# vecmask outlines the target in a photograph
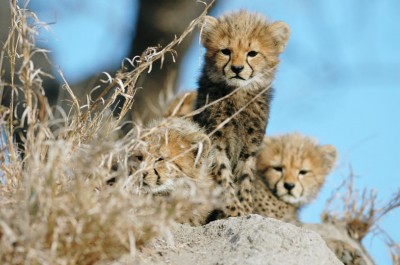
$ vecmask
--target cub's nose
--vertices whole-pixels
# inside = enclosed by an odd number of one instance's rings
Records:
[[[244,66],[236,66],[232,65],[231,68],[231,69],[234,73],[239,74],[244,68]]]
[[[288,190],[289,191],[291,191],[295,186],[295,184],[286,182],[284,184],[284,188]]]

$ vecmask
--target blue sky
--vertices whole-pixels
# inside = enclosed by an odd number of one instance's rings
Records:
[[[271,117],[267,131],[270,135],[296,131],[313,136],[323,143],[335,145],[338,149],[340,157],[321,194],[314,203],[302,211],[301,220],[308,222],[317,222],[326,200],[339,185],[350,173],[350,166],[356,176],[355,185],[360,191],[365,187],[376,189],[378,196],[378,207],[400,188],[400,178],[397,167],[400,163],[400,80],[400,1],[394,0],[376,1],[318,0],[284,0],[280,1],[260,0],[245,1],[241,0],[221,1],[213,15],[218,15],[226,11],[243,8],[263,13],[272,20],[283,20],[289,24],[292,32],[287,49],[281,57],[282,61],[274,85],[276,93],[272,106]],[[66,1],[52,0],[38,13],[40,18],[48,22],[56,22],[52,27],[53,31],[43,36],[41,42],[50,47],[56,64],[63,70],[68,81],[74,83],[92,74],[118,67],[130,44],[123,36],[133,31],[132,16],[136,15],[136,1],[119,0],[117,5],[106,0]],[[179,85],[181,91],[195,88],[201,64],[202,51],[197,38],[184,60]],[[391,264],[387,250],[381,239],[369,236],[363,242],[378,264]],[[400,215],[398,210],[384,218],[380,224],[400,243],[400,230],[398,226]]]

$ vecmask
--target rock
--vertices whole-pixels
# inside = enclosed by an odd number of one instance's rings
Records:
[[[150,248],[138,254],[139,262],[143,264],[169,264],[184,265],[193,264],[212,265],[249,264],[256,265],[277,264],[294,265],[305,264],[309,265],[314,264],[322,265],[327,264],[342,264],[328,248],[320,236],[315,232],[273,219],[262,217],[258,215],[252,215],[245,217],[230,218],[226,220],[219,220],[202,227],[191,227],[187,225],[178,225],[172,229],[172,234],[161,239],[155,240]]]

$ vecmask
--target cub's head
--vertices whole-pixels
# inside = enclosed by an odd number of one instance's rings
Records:
[[[298,207],[310,202],[316,196],[324,182],[326,176],[332,168],[337,157],[337,153],[335,147],[328,145],[318,145],[313,139],[301,135],[297,133],[293,133],[275,137],[264,137],[264,146],[257,159],[257,173],[268,187],[277,197],[286,202]]]
[[[209,139],[197,125],[192,122],[182,118],[170,119],[164,126],[162,123],[153,124],[153,127],[143,139],[146,144],[146,148],[140,154],[136,154],[132,159],[140,160],[141,164],[137,172],[141,173],[143,188],[154,194],[167,194],[174,190],[177,181],[185,179],[196,183],[201,182],[207,182],[208,171],[210,156],[210,149],[211,143]],[[205,185],[204,183],[198,185]]]
[[[217,19],[206,15],[201,35],[201,41],[206,50],[206,59],[205,69],[206,73],[211,80],[215,82],[224,82],[229,86],[236,87],[245,86],[249,84],[258,85],[269,85],[274,77],[275,69],[279,61],[278,56],[284,50],[290,34],[289,26],[283,22],[270,23],[260,14],[241,11],[225,15]]]
[[[176,97],[172,99],[166,107],[163,113],[164,118],[165,117],[181,117],[185,116],[190,113],[194,110],[194,106],[197,95],[197,91],[190,91],[192,92],[187,92],[176,96]]]

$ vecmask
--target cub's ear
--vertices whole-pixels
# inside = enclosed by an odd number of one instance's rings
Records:
[[[261,149],[259,151],[257,155],[257,159],[256,166],[257,170],[264,169],[265,167],[265,161],[269,159],[271,149],[270,147],[273,143],[273,139],[267,136],[264,136],[263,141],[261,145]]]
[[[320,146],[319,149],[323,157],[324,161],[324,166],[328,173],[332,168],[337,158],[337,151],[335,147],[331,145],[322,145],[324,146]]]
[[[205,16],[204,18],[203,25],[202,25],[200,37],[201,43],[204,47],[204,45],[209,38],[211,33],[216,25],[217,25],[218,21],[217,19],[211,16]]]
[[[279,53],[282,53],[285,48],[289,38],[290,34],[290,30],[289,26],[286,23],[279,21],[271,24],[269,27],[270,30],[274,39],[275,44]]]
[[[269,136],[264,136],[262,144],[262,147],[264,147],[272,144],[273,141],[272,138],[268,137]]]

